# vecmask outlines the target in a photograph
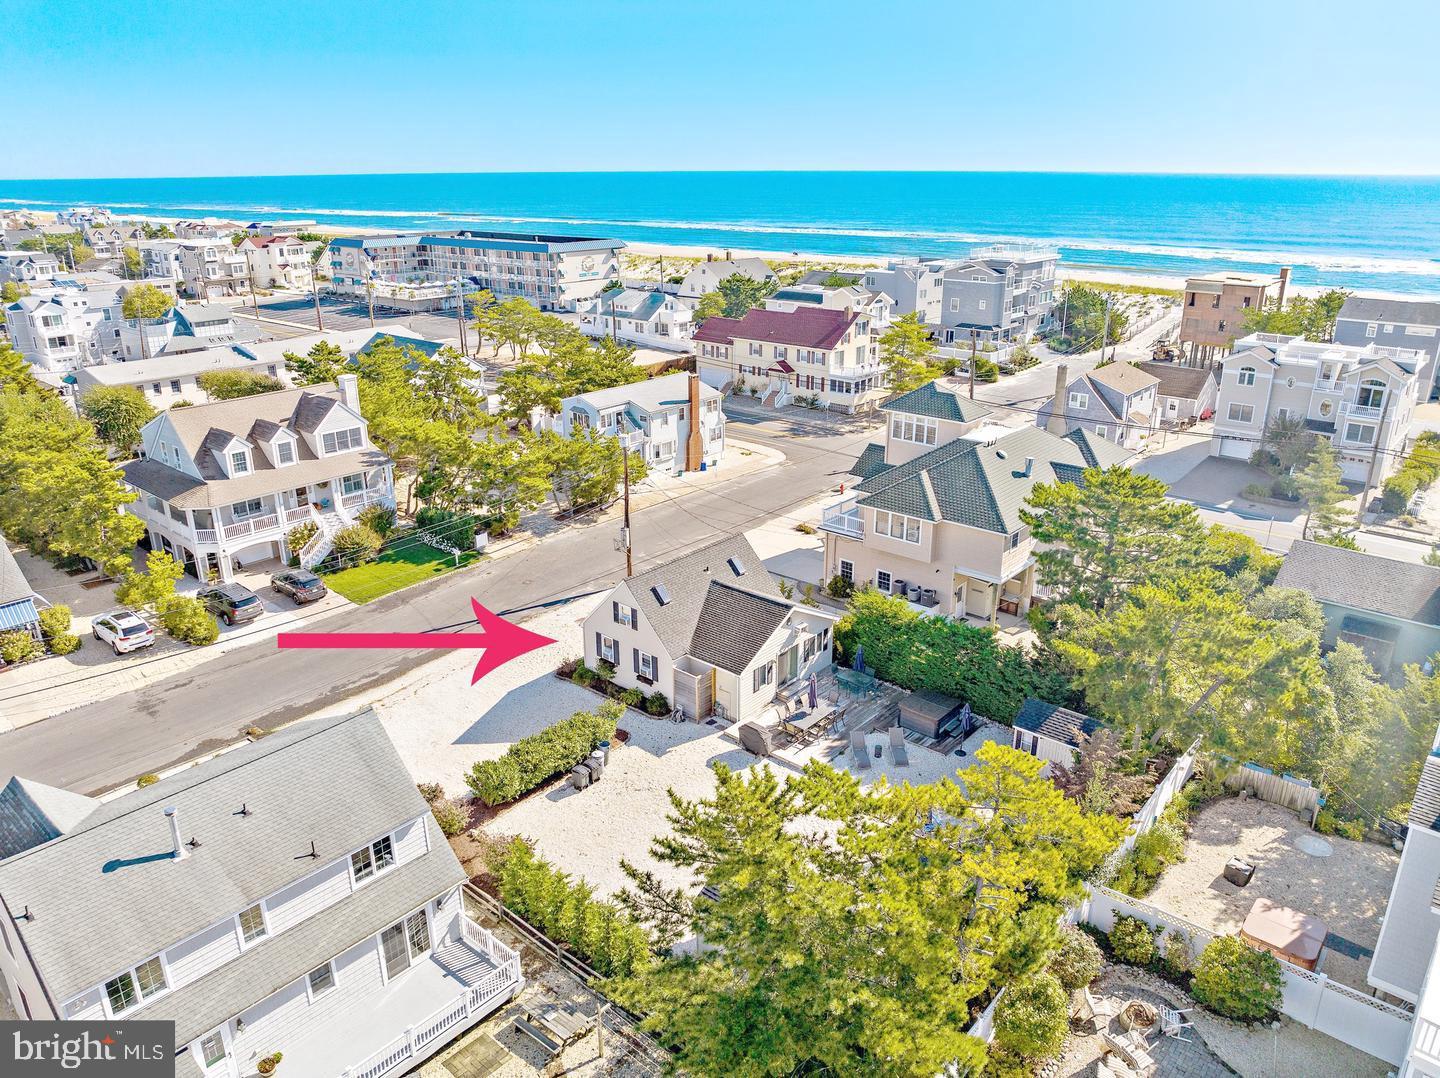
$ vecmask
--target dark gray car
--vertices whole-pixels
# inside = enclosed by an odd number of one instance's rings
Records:
[[[273,574],[271,578],[272,589],[276,592],[291,597],[297,605],[322,599],[329,593],[324,582],[314,573],[301,569],[295,569]]]
[[[197,593],[208,609],[228,625],[232,625],[256,619],[265,611],[260,600],[248,587],[232,582],[202,589]]]

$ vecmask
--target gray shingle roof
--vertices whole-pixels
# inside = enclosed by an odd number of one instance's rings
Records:
[[[1123,463],[1132,456],[1133,452],[1118,445],[1092,431],[1077,427],[1066,434],[1065,439],[1072,442],[1079,448],[1087,466],[1104,468]]]
[[[758,594],[712,580],[707,589],[689,652],[696,658],[734,673],[742,673],[756,657],[763,645],[785,622],[794,606],[786,600]]]
[[[882,404],[882,410],[935,418],[958,423],[975,422],[993,414],[993,409],[964,395],[966,387],[957,380],[935,380]]]
[[[1082,713],[1029,696],[1024,702],[1014,721],[1016,727],[1034,732],[1074,747],[1079,748],[1081,734],[1089,735],[1102,726],[1099,721]]]
[[[1359,551],[1352,551],[1312,541],[1295,541],[1285,558],[1275,580],[1276,586],[1301,589],[1322,602],[1440,627],[1440,568],[1397,560]]]
[[[1216,379],[1217,372],[1212,369],[1185,366],[1177,363],[1142,362],[1135,365],[1138,369],[1157,378],[1160,382],[1156,392],[1160,395],[1192,400],[1198,399],[1208,383]]]
[[[0,604],[30,598],[34,593],[8,546],[3,533],[0,533]]]
[[[1338,318],[1382,322],[1387,321],[1415,325],[1440,326],[1440,301],[1399,300],[1381,297],[1352,295],[1345,300]]]
[[[0,792],[0,860],[49,841],[68,831],[94,812],[99,802],[89,797],[14,776]]]
[[[1074,480],[1081,470],[1092,465],[1075,439],[1056,437],[1037,427],[1019,428],[990,445],[966,439],[955,440],[910,461],[877,474],[859,483],[859,504],[925,519],[940,519],[1006,535],[1021,528],[1019,511],[1034,484]],[[1100,466],[1118,463],[1131,454],[1112,444]],[[1024,474],[1026,458],[1035,459],[1029,475]]]
[[[1156,385],[1159,380],[1155,375],[1150,374],[1127,362],[1113,362],[1089,372],[1089,378],[1122,394],[1128,396],[1141,392]]]
[[[373,711],[358,715],[296,724],[103,805],[64,836],[0,862],[0,893],[13,910],[29,906],[36,917],[18,928],[56,999],[61,1002],[240,910],[404,822],[428,813],[407,771]],[[165,807],[176,807],[182,834],[203,844],[183,860],[174,861]],[[313,840],[320,861],[303,858]]]
[[[654,629],[672,660],[689,653],[701,629],[701,616],[713,583],[719,581],[737,589],[794,607],[782,597],[759,556],[743,535],[728,537],[675,560],[630,578],[626,583],[641,617]],[[671,600],[662,606],[652,589],[663,584]],[[733,557],[744,567],[744,574],[737,576],[728,563]],[[725,627],[737,633],[744,630],[739,624]]]

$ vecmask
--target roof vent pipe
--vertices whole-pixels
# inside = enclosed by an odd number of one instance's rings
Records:
[[[186,858],[189,854],[182,840],[178,819],[177,810],[173,807],[169,807],[164,810],[164,814],[169,824],[172,838],[172,858],[178,861]]]

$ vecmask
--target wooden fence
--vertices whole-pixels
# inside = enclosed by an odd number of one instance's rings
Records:
[[[1226,787],[1237,790],[1246,790],[1259,799],[1291,809],[1305,815],[1313,828],[1320,805],[1320,791],[1315,787],[1294,779],[1264,771],[1251,766],[1242,766],[1224,779]]]

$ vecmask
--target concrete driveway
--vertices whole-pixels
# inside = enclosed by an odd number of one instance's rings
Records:
[[[1284,521],[1295,521],[1305,514],[1302,505],[1268,501],[1260,502],[1245,497],[1241,492],[1250,483],[1268,484],[1274,480],[1266,472],[1241,460],[1207,456],[1172,486],[1169,493],[1173,497],[1190,501],[1199,506],[1223,509],[1244,514]]]

